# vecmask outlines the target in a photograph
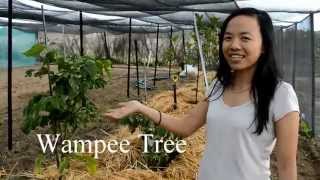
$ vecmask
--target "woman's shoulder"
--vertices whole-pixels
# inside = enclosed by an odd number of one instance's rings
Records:
[[[280,80],[277,85],[276,88],[275,92],[275,96],[279,94],[279,95],[283,95],[289,93],[291,94],[292,93],[296,94],[295,93],[293,86],[289,83],[285,81],[281,80]]]
[[[292,88],[293,87],[290,83],[283,80],[279,80],[279,81],[277,86],[279,87],[288,88]]]
[[[294,111],[298,111],[299,113],[299,104],[297,96],[293,87],[290,83],[284,81],[280,81],[277,86],[276,89],[273,100],[271,103],[271,109],[273,112],[275,122],[276,121],[280,119],[286,114],[289,112]]]

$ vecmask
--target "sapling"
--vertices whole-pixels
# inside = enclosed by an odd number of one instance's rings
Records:
[[[72,137],[77,129],[80,127],[84,127],[88,122],[96,120],[100,118],[100,116],[95,105],[88,96],[88,90],[102,88],[106,85],[105,75],[111,76],[111,61],[104,59],[98,59],[86,56],[82,57],[74,55],[74,56],[65,57],[56,50],[50,50],[42,44],[36,44],[31,49],[27,50],[24,54],[29,57],[36,57],[40,63],[40,69],[30,69],[26,71],[26,77],[39,77],[48,76],[48,86],[51,87],[49,92],[47,92],[33,96],[23,111],[24,118],[23,123],[22,130],[27,134],[39,127],[47,127],[50,134],[61,134],[61,141],[58,142],[57,146],[59,146],[64,139]],[[69,158],[65,157],[57,148],[55,152],[57,165],[61,173],[67,167]],[[93,162],[88,160],[88,162]]]

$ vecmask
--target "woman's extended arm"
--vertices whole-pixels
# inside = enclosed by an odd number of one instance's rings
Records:
[[[281,119],[280,120],[276,122],[276,127],[277,147],[276,145],[277,151],[277,165],[278,169],[279,177],[280,180],[297,180],[297,168],[296,164],[297,146],[298,142],[299,120],[299,113],[297,112],[290,112]]]
[[[162,119],[160,125],[162,127],[183,137],[186,137],[190,135],[199,128],[206,122],[206,116],[208,108],[208,101],[202,101],[198,104],[185,115],[181,118],[176,118],[165,113],[161,113]],[[105,117],[112,120],[118,120],[123,118],[133,113],[142,113],[156,123],[158,123],[160,119],[160,113],[156,110],[140,103],[141,102],[135,101],[131,101],[123,103],[119,103],[120,108],[114,109],[107,113],[105,113]]]

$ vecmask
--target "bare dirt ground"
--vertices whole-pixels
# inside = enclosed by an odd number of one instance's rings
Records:
[[[13,148],[12,152],[7,150],[6,123],[7,101],[7,96],[6,91],[7,87],[6,78],[6,72],[2,70],[0,72],[0,147],[0,179],[10,176],[13,179],[31,179],[35,177],[26,175],[26,173],[32,175],[35,161],[40,152],[40,147],[35,135],[37,133],[44,133],[47,129],[38,129],[34,132],[28,135],[23,134],[20,128],[23,119],[22,114],[23,109],[32,96],[38,93],[44,92],[48,90],[47,80],[46,76],[41,79],[24,77],[24,71],[30,68],[18,68],[13,71],[13,134]],[[112,78],[105,88],[91,91],[90,96],[102,113],[119,102],[128,100],[126,96],[126,66],[114,66],[112,74]],[[319,140],[311,139],[301,136],[299,141],[298,168],[299,180],[320,180],[320,144]],[[106,131],[111,134],[116,128],[114,124],[103,121],[90,123],[87,128],[80,129],[76,135],[85,139],[100,139],[105,136]],[[167,80],[157,81],[156,89],[148,92],[148,100],[155,96],[158,101],[162,101],[167,102],[168,96],[160,96],[164,92],[168,94],[171,89],[171,82]],[[178,111],[172,113],[178,116],[185,112],[193,106],[189,96],[190,105],[181,107]],[[277,179],[276,166],[276,159],[273,153],[271,165],[273,173],[273,179]],[[178,87],[185,86],[186,83],[193,84],[191,88],[193,93],[195,84],[195,80],[183,80],[178,83]],[[130,92],[131,96],[129,99],[137,99],[137,91],[131,83]],[[185,168],[191,168],[196,172],[196,165],[201,157],[197,155],[197,160],[189,165]],[[162,68],[158,73],[163,77],[167,76],[167,72]],[[53,159],[48,156],[46,161],[48,165],[54,163]],[[196,136],[204,137],[203,131],[199,131]],[[148,71],[149,76],[153,76],[153,68]],[[184,98],[185,94],[178,94],[178,98]],[[199,139],[191,137],[190,142],[195,141]],[[135,73],[134,67],[131,71],[133,77]],[[182,168],[180,174],[187,173]],[[196,179],[194,175],[186,179]],[[202,150],[197,149],[196,153],[201,153]],[[143,89],[141,89],[141,95],[144,96]],[[165,111],[164,107],[158,107],[163,111]],[[202,146],[206,143],[201,141]],[[168,101],[167,105],[172,102]],[[181,159],[189,157],[181,157]],[[134,76],[131,80],[134,81]],[[21,175],[23,172],[25,175]]]

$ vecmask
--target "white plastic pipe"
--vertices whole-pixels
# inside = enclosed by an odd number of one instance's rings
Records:
[[[196,18],[196,12],[194,15],[194,23],[196,36],[198,44],[198,46],[200,57],[202,67],[203,75],[204,73],[204,77],[206,89],[207,91],[209,87],[208,85],[207,74],[206,76],[205,62],[203,54],[202,46],[201,41],[198,30]]]
[[[147,103],[147,75],[146,73],[148,72],[145,72],[149,69],[149,65],[151,60],[152,55],[152,51],[150,49],[149,52],[147,62],[144,63],[144,83],[145,99],[145,103]]]
[[[46,22],[44,13],[44,9],[43,5],[41,5],[41,9],[43,21],[44,36],[45,45],[47,45],[47,37]]]

